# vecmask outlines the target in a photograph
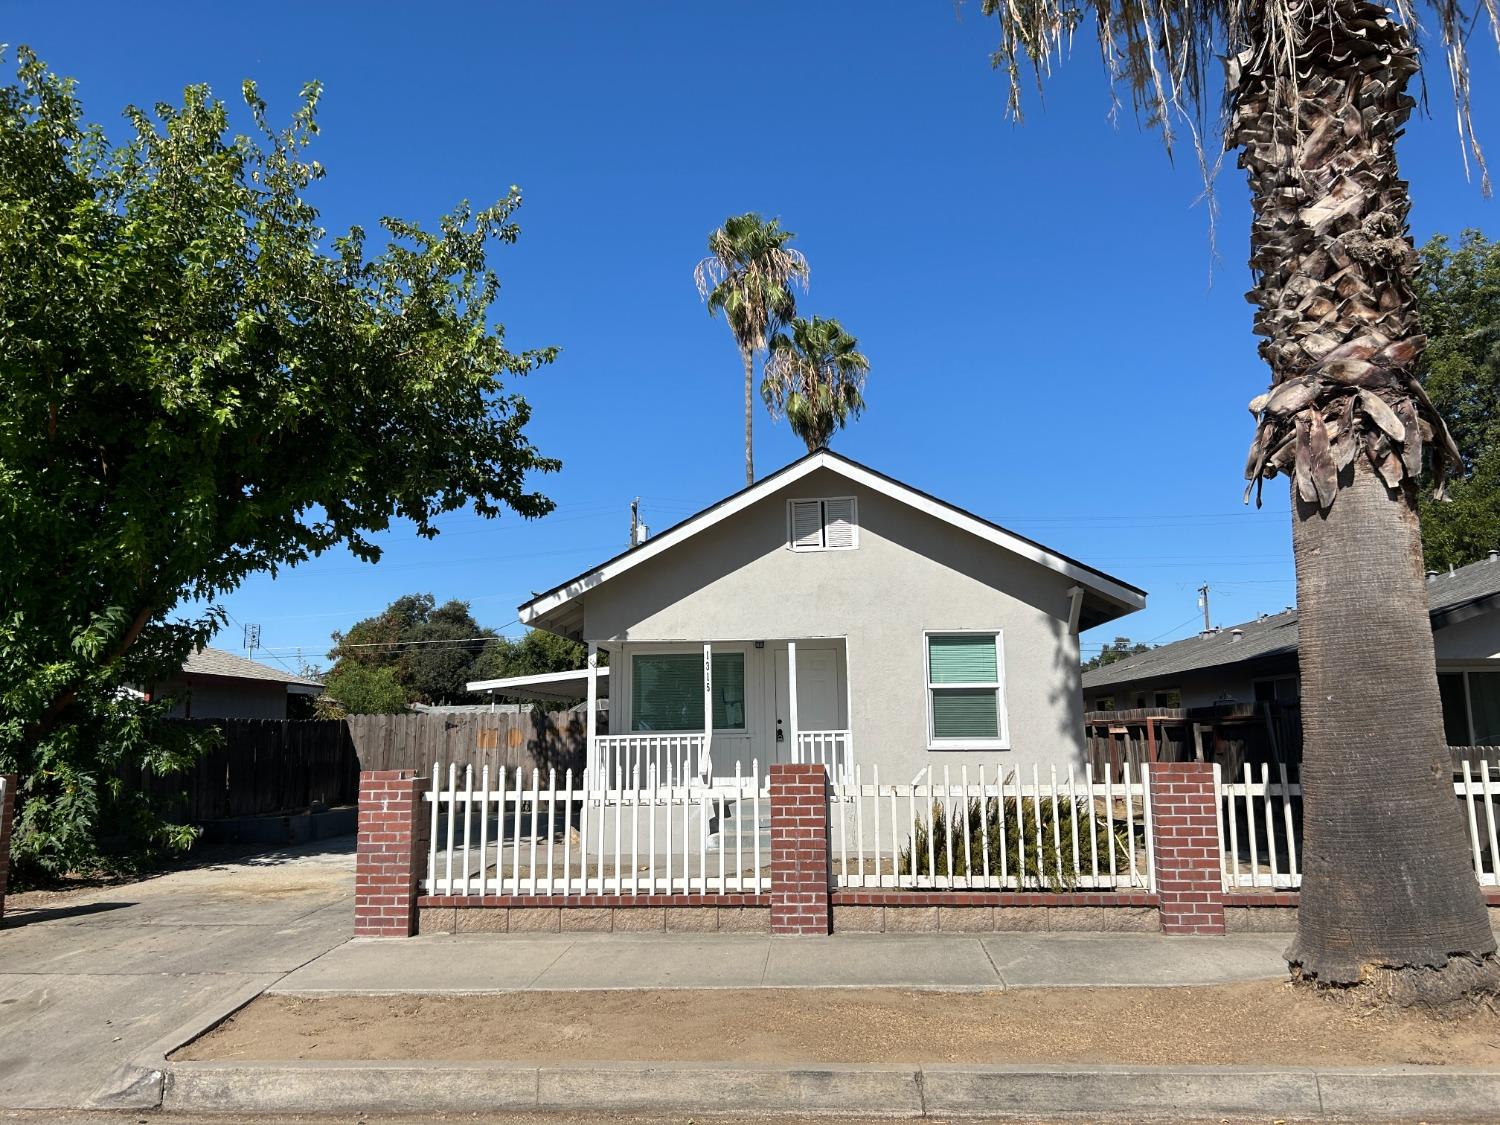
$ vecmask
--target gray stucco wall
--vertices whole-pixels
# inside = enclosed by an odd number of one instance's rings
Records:
[[[281,683],[192,676],[173,690],[185,690],[190,700],[187,707],[180,706],[173,711],[178,718],[187,715],[193,718],[244,718],[281,720],[287,718],[287,686]]]
[[[851,726],[858,763],[880,766],[881,780],[907,783],[922,766],[1081,764],[1083,749],[1078,637],[1068,633],[1069,590],[1073,581],[883,496],[857,488],[840,475],[819,471],[584,595],[584,637],[601,643],[738,641],[846,637]],[[1003,670],[1010,750],[928,751],[924,630],[999,629],[1003,635]],[[856,495],[860,546],[852,551],[794,552],[787,547],[787,499]]]

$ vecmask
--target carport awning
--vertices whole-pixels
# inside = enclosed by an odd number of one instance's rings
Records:
[[[587,699],[587,669],[569,671],[502,678],[469,682],[465,685],[469,692],[479,693],[490,692],[500,695],[548,700],[576,701]],[[599,698],[608,698],[608,665],[597,669]]]

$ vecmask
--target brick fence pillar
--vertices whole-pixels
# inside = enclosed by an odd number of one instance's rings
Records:
[[[789,935],[828,935],[831,931],[830,883],[831,879],[828,831],[829,799],[827,770],[822,764],[772,764],[769,774],[771,817],[771,933]]]
[[[5,897],[7,893],[10,856],[10,845],[16,801],[18,778],[15,774],[0,774],[0,921],[4,918]]]
[[[1162,933],[1224,936],[1225,922],[1213,765],[1200,762],[1157,763],[1150,767],[1156,889],[1159,897]]]
[[[407,937],[414,934],[419,881],[426,861],[429,826],[422,794],[426,784],[410,770],[362,771],[360,777],[356,871],[354,936],[358,937]]]

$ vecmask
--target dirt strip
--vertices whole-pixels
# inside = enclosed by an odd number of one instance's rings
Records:
[[[1341,1065],[1398,1064],[1494,1067],[1500,1064],[1500,1016],[1491,1006],[1441,1019],[1418,1013],[1376,1013],[1344,1001],[1311,995],[1282,982],[1254,982],[1210,987],[1033,989],[980,993],[800,989],[529,992],[459,996],[263,997],[173,1057],[184,1060],[510,1060],[541,1063],[578,1060],[887,1063],[903,1062]]]

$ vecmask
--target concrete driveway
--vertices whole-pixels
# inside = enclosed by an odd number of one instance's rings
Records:
[[[12,1109],[131,1104],[132,1060],[183,1025],[210,1020],[239,998],[245,1000],[352,936],[354,836],[298,846],[229,863],[173,873],[141,882],[74,894],[28,908],[26,896],[8,909],[0,933],[0,1107]]]

